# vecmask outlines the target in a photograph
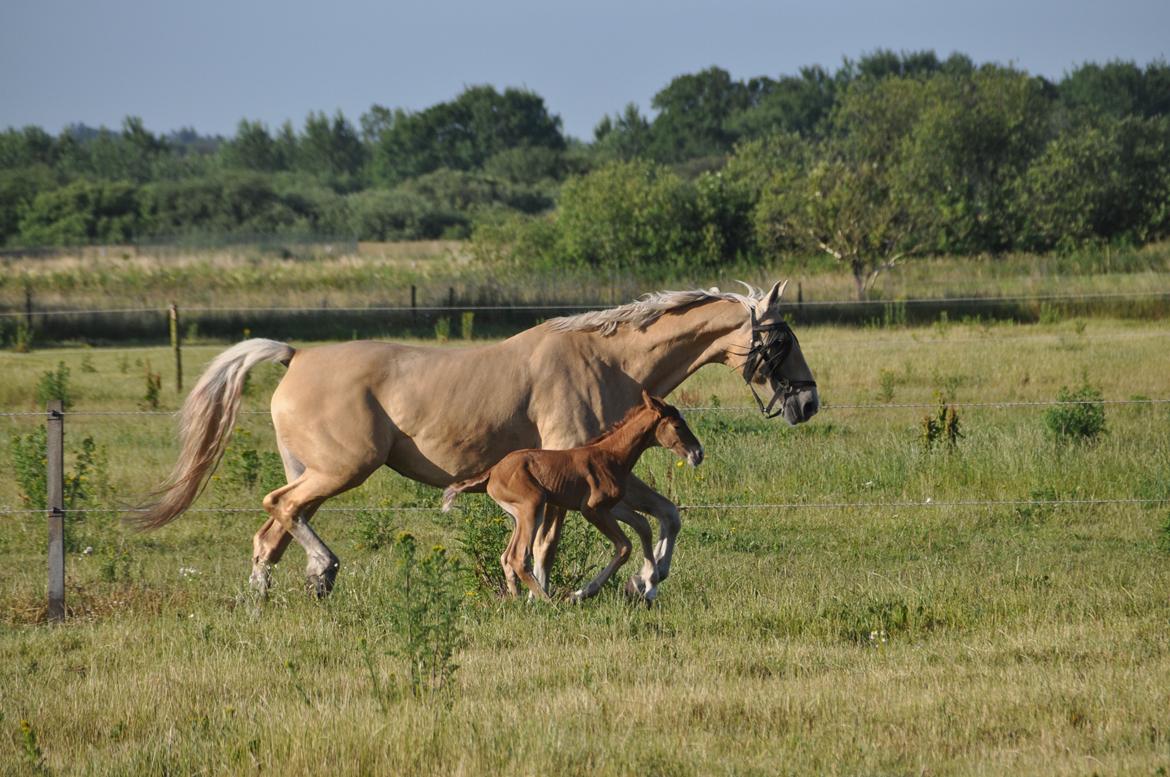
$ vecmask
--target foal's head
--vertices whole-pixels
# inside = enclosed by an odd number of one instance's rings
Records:
[[[676,408],[642,390],[643,406],[657,417],[654,429],[657,444],[670,450],[693,466],[697,466],[703,459],[703,448]]]

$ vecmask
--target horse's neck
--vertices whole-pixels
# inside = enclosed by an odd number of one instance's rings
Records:
[[[657,396],[666,396],[703,365],[716,362],[729,363],[733,356],[734,346],[738,345],[736,334],[747,320],[748,314],[742,305],[735,301],[719,300],[694,306],[678,313],[664,315],[643,329],[622,326],[614,335],[604,339],[606,345],[621,357],[628,374]]]
[[[631,470],[646,449],[653,446],[655,441],[652,431],[658,420],[657,416],[650,413],[639,413],[596,444],[598,449],[604,451],[616,459],[620,467],[627,471]]]

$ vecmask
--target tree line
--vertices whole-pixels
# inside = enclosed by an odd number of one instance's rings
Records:
[[[480,253],[519,262],[624,267],[711,264],[753,260],[787,251],[820,251],[852,268],[861,293],[879,269],[912,254],[1061,249],[1096,241],[1139,243],[1164,238],[1170,230],[1170,64],[1085,63],[1054,82],[995,62],[978,65],[962,54],[876,51],[831,71],[814,65],[791,75],[736,80],[718,66],[676,77],[653,97],[649,116],[633,105],[600,120],[589,142],[568,138],[540,96],[528,90],[477,86],[417,113],[374,106],[354,123],[342,114],[311,113],[300,128],[242,120],[231,138],[204,137],[191,129],[159,136],[131,116],[118,131],[73,126],[54,136],[34,126],[0,132],[0,245],[60,245],[182,239],[187,237],[326,236],[372,240],[473,237]]]

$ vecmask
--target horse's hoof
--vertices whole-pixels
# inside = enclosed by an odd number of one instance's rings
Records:
[[[584,590],[578,590],[571,593],[566,597],[566,601],[572,604],[581,604],[585,598],[587,598]]]
[[[254,572],[249,580],[249,588],[252,595],[261,600],[266,600],[268,597],[270,582],[267,574],[263,573],[258,574]]]
[[[327,568],[319,574],[311,574],[307,575],[307,586],[310,593],[317,599],[323,599],[327,597],[333,589],[339,566],[336,562],[333,565]]]

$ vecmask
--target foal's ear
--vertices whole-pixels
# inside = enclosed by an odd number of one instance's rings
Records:
[[[647,407],[653,409],[654,405],[654,399],[648,392],[644,387],[641,391],[643,404]]]
[[[755,310],[756,318],[761,319],[774,307],[778,304],[787,285],[788,280],[775,283],[769,292],[762,297],[756,304]]]

